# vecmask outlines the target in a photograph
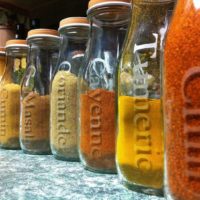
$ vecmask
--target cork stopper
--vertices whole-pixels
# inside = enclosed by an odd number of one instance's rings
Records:
[[[59,35],[57,30],[51,29],[32,29],[34,30],[30,30],[28,33],[28,39],[34,37],[42,36],[47,37],[58,37]]]
[[[89,22],[86,17],[68,17],[70,18],[66,18],[60,21],[60,24],[59,29],[70,26],[78,25],[81,26],[81,25],[84,26],[88,26],[89,24]]]
[[[11,47],[28,47],[27,42],[26,40],[8,40],[6,43],[6,48]]]
[[[117,3],[115,4],[120,3],[129,3],[132,1],[130,0],[90,0],[88,6],[89,9],[100,4],[105,3],[109,4],[112,3]]]

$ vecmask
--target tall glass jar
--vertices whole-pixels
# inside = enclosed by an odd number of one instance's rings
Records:
[[[164,86],[164,117],[166,144],[165,143],[166,157],[166,171],[165,175],[166,195],[168,200],[200,200],[200,41],[199,36],[200,26],[200,1],[194,0],[178,0],[177,5],[167,37],[165,49]]]
[[[162,70],[161,65],[161,52],[163,48],[163,43],[168,26],[169,21],[169,17],[174,5],[173,0],[132,0],[132,7],[133,11],[132,14],[131,25],[129,31],[120,61],[118,71],[118,127],[117,150],[117,161],[118,171],[121,179],[124,184],[131,189],[150,194],[162,195],[163,191],[163,126],[162,119],[161,96],[161,74]]]
[[[26,153],[33,154],[46,154],[50,153],[50,141],[49,137],[50,129],[49,131],[50,122],[50,100],[49,95],[50,87],[50,83],[52,76],[52,72],[56,65],[58,55],[59,45],[59,38],[57,30],[45,29],[35,29],[28,32],[28,36],[27,40],[30,47],[28,58],[28,67],[24,77],[22,81],[21,96],[21,112],[20,141],[22,150]]]
[[[19,149],[20,147],[19,141],[20,119],[20,86],[21,80],[26,68],[26,61],[28,50],[28,46],[25,40],[9,40],[6,44],[6,68],[1,81],[0,86],[0,147],[10,149]]]
[[[61,39],[61,46],[59,55],[57,68],[52,82],[51,95],[51,113],[50,117],[51,121],[51,136],[50,134],[51,148],[52,152],[56,158],[64,160],[77,161],[79,160],[77,141],[78,134],[77,113],[77,91],[78,73],[81,66],[85,51],[88,38],[89,30],[89,24],[86,18],[82,17],[71,17],[69,18],[63,19],[60,23],[59,31]]]
[[[5,48],[0,48],[0,82],[1,82],[4,72],[5,72],[6,60]]]
[[[79,151],[81,160],[86,169],[93,171],[104,173],[116,173],[115,156],[116,121],[116,106],[115,95],[116,69],[118,58],[125,35],[130,15],[131,6],[128,0],[122,0],[118,1],[112,0],[99,0],[101,1],[91,0],[89,3],[88,15],[91,25],[90,37],[84,61],[82,70],[80,70],[79,82],[80,104],[80,122]]]

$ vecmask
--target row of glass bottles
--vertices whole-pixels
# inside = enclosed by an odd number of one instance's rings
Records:
[[[71,18],[61,21],[60,26],[61,45],[57,66],[56,64],[59,42],[58,32],[50,30],[36,30],[29,32],[28,38],[29,50],[27,69],[22,82],[21,95],[20,140],[22,149],[26,152],[39,154],[50,153],[50,148],[55,156],[60,159],[71,160],[78,160],[80,155],[81,162],[87,169],[104,173],[115,173],[115,143],[117,128],[116,112],[118,115],[118,130],[116,159],[119,175],[127,187],[142,192],[161,195],[163,190],[163,132],[163,117],[161,101],[162,97],[162,52],[166,33],[174,4],[174,0],[154,0],[150,1],[142,0],[132,0],[132,16],[130,26],[119,64],[118,70],[116,70],[123,41],[129,19],[130,4],[128,0],[103,0],[99,1],[91,0],[89,4],[88,15],[90,22],[90,30],[89,41],[86,48],[86,44],[89,25],[84,18]],[[17,131],[19,127],[16,120],[12,121],[15,104],[19,105],[20,86],[19,85],[23,72],[27,47],[24,42],[17,43],[8,43],[6,47],[7,57],[7,67],[12,59],[14,68],[7,68],[1,86],[1,118],[0,143],[3,148],[18,148]],[[167,60],[172,60],[175,50],[171,48],[169,38],[173,38],[173,31],[180,22],[180,13],[192,11],[198,15],[199,4],[194,0],[178,1],[177,8],[169,35],[167,48],[171,49],[172,55],[167,52],[165,58],[167,63],[164,78],[171,87],[166,87],[164,99],[166,104],[164,115],[167,133],[167,146],[182,145],[171,140],[175,125],[170,121],[175,117],[170,111],[177,93],[170,92],[172,87],[176,88],[175,83],[167,81],[173,71],[167,70],[174,67]],[[189,199],[196,200],[200,196],[193,189],[198,188],[198,178],[194,171],[198,170],[198,161],[189,162],[189,168],[193,168],[192,174],[183,174],[185,178],[189,177],[188,185],[193,185],[186,194],[192,194],[186,198],[180,193],[178,188],[172,185],[176,182],[182,184],[176,178],[176,171],[179,165],[174,159],[176,153],[168,150],[166,159],[168,172],[166,180],[168,184],[169,198],[181,200]],[[190,83],[198,76],[198,69],[195,68],[188,72],[184,80]],[[188,118],[187,123],[197,122],[199,113],[187,111]],[[192,47],[188,50],[194,61],[198,59]],[[189,142],[191,152],[198,149],[198,144]],[[198,137],[198,129],[191,129],[189,134]],[[177,33],[176,42],[183,39],[183,35]],[[13,127],[7,126],[8,122],[13,124]],[[20,111],[16,110],[17,115],[19,119]],[[116,98],[118,94],[118,113]],[[198,61],[191,66],[198,66]],[[84,49],[87,49],[83,60]],[[181,127],[177,127],[177,131],[182,130]],[[169,179],[168,174],[175,178]],[[184,85],[185,93],[188,88]],[[77,149],[77,140],[80,144]],[[188,11],[184,10],[186,4]],[[169,164],[173,159],[173,165]],[[181,180],[181,174],[177,177]],[[180,54],[185,52],[179,50]],[[183,151],[177,154],[182,155]],[[20,49],[20,59],[18,54]],[[11,110],[6,110],[9,106]],[[51,136],[49,141],[49,131]],[[184,143],[184,138],[180,142]],[[14,146],[9,146],[10,142]],[[187,41],[191,44],[192,40]],[[180,73],[182,69],[180,64]]]
[[[72,91],[72,95],[70,98],[70,90],[76,90],[76,85],[79,84],[80,105],[79,109],[80,115],[80,122],[79,153],[81,160],[85,167],[93,171],[115,173],[115,151],[116,125],[116,104],[115,97],[116,67],[129,19],[130,6],[129,1],[109,2],[104,1],[98,2],[91,1],[89,5],[88,16],[90,20],[91,32],[89,43],[86,53],[85,59],[79,77],[79,83],[76,79],[85,47],[88,31],[88,23],[83,19],[66,19],[61,22],[59,31],[62,39],[62,48],[59,54],[59,61],[56,69],[53,69],[57,56],[59,45],[58,33],[51,30],[34,30],[29,32],[27,40],[30,47],[28,57],[27,69],[22,82],[21,81],[22,75],[16,82],[12,74],[15,73],[15,67],[6,69],[10,71],[5,73],[11,76],[10,81],[17,85],[17,89],[16,93],[11,93],[19,100],[20,88],[19,83],[21,83],[21,99],[11,106],[19,109],[19,104],[21,100],[21,118],[20,111],[15,112],[18,118],[15,118],[17,126],[10,128],[16,133],[5,134],[5,145],[1,141],[1,146],[5,148],[19,148],[18,137],[19,126],[18,121],[20,116],[20,144],[24,152],[34,154],[43,154],[50,153],[49,138],[49,131],[51,132],[51,148],[54,155],[60,159],[74,160],[78,160],[77,145],[77,129],[78,125],[76,121],[77,116],[76,109],[76,104],[77,94]],[[24,57],[27,52],[27,47],[16,46],[20,55],[20,59],[25,61]],[[12,62],[16,60],[15,49],[10,47],[13,58],[6,57]],[[52,78],[51,105],[51,115],[49,108],[50,81]],[[77,124],[73,131],[69,123]],[[49,115],[51,120],[49,130]],[[5,48],[9,49],[9,45]],[[71,85],[73,81],[75,85]]]

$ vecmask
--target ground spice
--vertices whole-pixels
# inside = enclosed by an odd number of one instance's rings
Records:
[[[22,105],[21,127],[21,133],[20,138],[22,142],[22,148],[25,152],[41,154],[50,152],[49,135],[49,130],[50,108],[49,95],[44,96],[40,96],[38,93],[32,92],[31,91],[22,101]]]
[[[118,71],[118,127],[117,150],[117,164],[120,177],[124,185],[132,190],[148,194],[153,194],[159,196],[163,196],[163,189],[164,155],[163,148],[164,144],[161,100],[162,82],[162,65],[161,60],[165,35],[168,27],[171,11],[173,10],[174,0],[132,0],[132,16],[129,30],[119,64]]]
[[[19,139],[19,130],[20,110],[20,85],[12,83],[4,85],[3,84],[0,88],[0,146],[4,148],[7,148],[16,149],[20,148]]]
[[[159,99],[149,99],[132,97],[124,96],[119,96],[119,130],[117,146],[117,158],[118,164],[120,171],[127,180],[138,185],[142,185],[148,187],[158,189],[162,188],[163,182],[163,133],[162,135],[163,129],[162,125],[161,100]]]
[[[51,100],[51,147],[53,154],[62,159],[77,160],[79,159],[78,153],[77,140],[78,133],[77,132],[77,76],[76,76],[70,72],[66,71],[59,71],[56,75],[52,83]]]
[[[200,27],[200,6],[199,1],[189,0],[179,0],[177,6],[167,38],[165,52],[165,64],[164,83],[165,85],[164,96],[166,147],[167,180],[167,187],[169,199],[184,200],[200,200],[200,118],[200,41],[199,37]]]
[[[80,99],[81,103],[80,108],[81,116],[80,149],[81,157],[90,169],[96,171],[96,170],[104,172],[115,172],[115,138],[116,134],[115,113],[115,94],[113,91],[109,91],[102,89],[98,89],[94,90],[91,90],[86,93],[81,95]]]
[[[2,54],[2,56],[0,52],[0,82],[1,81],[3,74],[5,70],[5,65],[6,59],[5,54]]]

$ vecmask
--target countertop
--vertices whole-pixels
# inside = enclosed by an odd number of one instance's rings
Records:
[[[89,172],[83,169],[80,163],[76,162],[57,161],[52,155],[44,156],[22,154],[22,151],[2,150],[0,148],[0,200],[72,200],[142,200],[164,200],[164,198],[160,198],[153,196],[149,196],[133,192],[128,190],[119,183],[117,175],[106,175]]]

